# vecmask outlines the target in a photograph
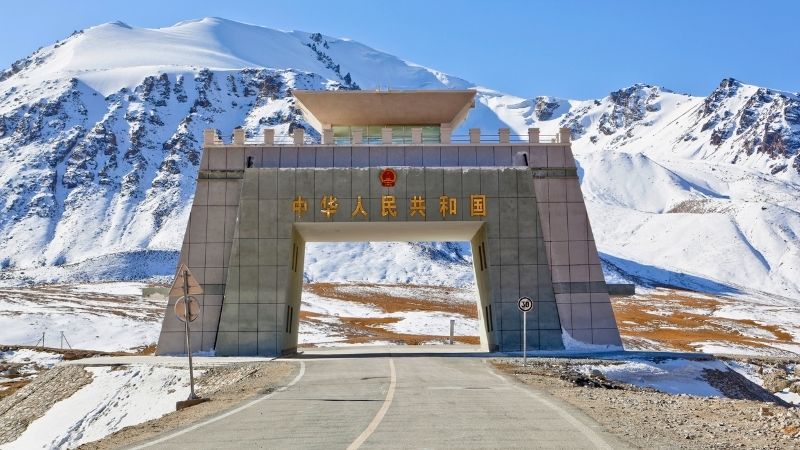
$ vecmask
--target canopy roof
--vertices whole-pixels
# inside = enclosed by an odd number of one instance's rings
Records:
[[[334,126],[431,125],[447,125],[454,128],[466,118],[469,109],[474,107],[475,90],[425,90],[403,91],[313,91],[295,90],[293,94],[306,119],[319,131]]]

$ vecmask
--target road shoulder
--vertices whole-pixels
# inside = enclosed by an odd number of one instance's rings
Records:
[[[198,395],[208,397],[212,400],[177,412],[173,412],[159,418],[133,426],[124,428],[100,440],[81,445],[80,450],[98,450],[122,448],[144,443],[212,417],[223,414],[252,399],[272,393],[287,383],[299,370],[299,364],[281,361],[269,361],[271,362],[234,364],[210,368],[198,381]],[[232,383],[230,377],[236,378]]]
[[[498,370],[520,382],[547,393],[579,410],[599,424],[610,434],[634,447],[645,448],[794,448],[800,442],[795,435],[799,430],[791,425],[798,419],[798,408],[786,408],[761,401],[681,395],[672,395],[609,380],[572,376],[570,367],[582,362],[568,359],[529,359],[527,367],[522,367],[518,359],[498,358],[488,362]]]

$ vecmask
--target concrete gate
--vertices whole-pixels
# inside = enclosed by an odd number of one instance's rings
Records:
[[[291,143],[277,145],[271,130],[265,130],[263,142],[245,143],[243,129],[235,130],[233,144],[222,144],[215,130],[206,131],[203,157],[181,257],[203,286],[201,317],[192,324],[194,351],[215,351],[217,355],[274,355],[296,350],[306,241],[470,241],[478,293],[478,312],[481,346],[486,350],[521,351],[522,323],[516,304],[519,296],[530,296],[536,303],[527,320],[529,349],[563,349],[562,330],[583,343],[621,345],[586,211],[566,130],[543,143],[537,129],[531,129],[526,142],[512,142],[506,128],[491,142],[481,142],[479,130],[470,130],[470,141],[454,143],[449,133],[467,114],[474,91],[426,91],[422,92],[342,92],[294,93],[310,122],[319,128],[323,144],[305,144],[302,130],[296,129]],[[175,298],[169,298],[157,350],[158,355],[184,352],[183,326],[171,313]],[[390,127],[380,127],[380,141],[368,141],[358,129],[349,131],[345,139],[335,139],[336,123],[370,125],[369,119],[384,124],[413,124],[409,139]],[[321,107],[309,112],[308,104],[336,105],[344,119],[325,120],[330,112]],[[423,142],[423,127],[437,124],[437,142]],[[355,104],[369,116],[354,117],[347,104]],[[429,118],[431,105],[444,105],[440,116]],[[414,111],[416,104],[424,104],[425,110]],[[427,103],[417,101],[422,94]]]

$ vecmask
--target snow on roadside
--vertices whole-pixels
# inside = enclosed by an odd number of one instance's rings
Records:
[[[658,362],[644,360],[628,361],[621,364],[607,365],[583,365],[578,368],[588,375],[594,370],[600,371],[607,379],[630,384],[641,387],[646,387],[670,394],[685,394],[698,396],[717,397],[723,396],[721,392],[710,385],[704,376],[704,370],[713,370],[726,371],[730,370],[722,361],[701,361],[682,359],[670,359]]]
[[[120,429],[160,417],[175,410],[175,402],[188,397],[188,370],[184,369],[139,365],[132,365],[119,369],[112,367],[86,367],[93,374],[93,380],[70,397],[57,403],[43,416],[33,421],[18,439],[4,446],[4,450],[27,449],[73,448],[82,444],[100,439]],[[198,376],[203,371],[195,371]]]
[[[740,374],[753,383],[763,387],[764,383],[763,378],[758,374],[759,366],[749,363],[734,360],[730,360],[725,363],[730,369]]]
[[[746,362],[731,360],[724,363],[729,367],[752,382],[758,385],[766,388],[763,375],[775,369],[769,368]],[[800,406],[800,394],[793,392],[787,387],[781,391],[773,392],[776,396],[789,403]],[[795,375],[789,375],[787,380],[794,382],[799,378]],[[793,372],[796,366],[790,365],[788,369]]]
[[[800,406],[800,394],[786,391],[784,391],[775,393],[776,396],[789,403]]]
[[[608,345],[590,344],[578,341],[571,336],[568,331],[562,329],[562,339],[565,351],[584,352],[601,352],[622,351],[623,347],[620,346]]]

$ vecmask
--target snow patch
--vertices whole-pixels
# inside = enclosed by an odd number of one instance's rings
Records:
[[[565,350],[575,352],[603,352],[622,351],[623,347],[620,346],[608,345],[590,344],[579,341],[573,338],[568,331],[562,329],[562,339]]]
[[[698,361],[683,359],[669,359],[660,362],[646,361],[628,361],[621,364],[609,365],[585,365],[578,368],[588,376],[594,370],[600,371],[606,378],[617,381],[641,387],[646,387],[670,394],[685,394],[698,396],[719,397],[723,396],[721,392],[710,385],[704,376],[704,370],[715,370],[726,371],[731,370],[720,361]]]
[[[145,283],[135,282],[126,283],[122,282],[116,283],[107,283],[85,284],[76,285],[71,289],[75,292],[85,292],[107,294],[118,295],[135,296],[142,295],[142,289],[149,285]]]
[[[23,434],[16,440],[3,446],[5,450],[30,449],[74,448],[82,444],[100,439],[122,428],[153,420],[175,410],[175,402],[188,397],[188,370],[144,365],[132,365],[121,369],[110,367],[86,367],[92,374],[93,380],[70,397],[57,403],[43,416],[31,423]],[[195,371],[198,376],[203,371]]]

